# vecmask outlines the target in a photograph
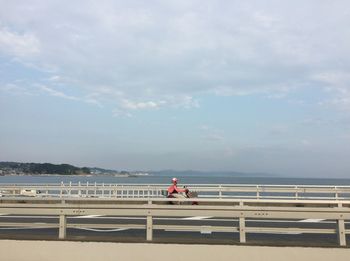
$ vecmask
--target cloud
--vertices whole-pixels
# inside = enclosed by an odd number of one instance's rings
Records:
[[[48,80],[48,81],[55,82],[62,80],[60,79],[62,78],[58,75],[55,75],[51,76]]]
[[[206,125],[203,125],[199,126],[199,129],[202,134],[201,137],[204,141],[214,142],[224,144],[226,143],[226,139],[222,130]]]
[[[226,96],[259,95],[270,98],[287,99],[290,93],[301,91],[322,81],[325,86],[329,80],[321,77],[323,72],[332,72],[336,75],[349,70],[350,51],[350,35],[345,25],[350,24],[348,1],[327,2],[311,1],[295,1],[286,3],[272,0],[267,4],[260,1],[245,3],[238,1],[180,1],[150,2],[101,1],[97,4],[93,1],[33,1],[26,3],[15,1],[4,2],[0,11],[0,50],[7,55],[46,74],[46,87],[54,90],[60,84],[94,98],[90,101],[125,113],[166,108],[196,108],[200,105],[198,96]],[[331,103],[347,105],[348,97],[347,87],[331,88],[330,95],[339,94]],[[53,96],[69,99],[76,98],[53,92]]]
[[[319,103],[322,105],[332,105],[336,106],[341,109],[350,110],[350,73],[341,71],[325,71],[327,72],[322,72],[318,74],[313,75],[312,78],[313,79],[322,85],[325,91],[332,94],[332,96]]]
[[[306,139],[302,139],[304,140],[301,140],[301,144],[304,146],[308,147],[312,145],[312,142]]]
[[[0,91],[11,94],[12,95],[28,95],[33,96],[31,95],[36,95],[38,94],[34,91],[29,89],[22,86],[18,83],[9,83],[2,85],[0,83]]]
[[[221,142],[224,141],[224,137],[218,134],[209,134],[201,137],[203,138],[203,139],[207,141]]]
[[[129,100],[123,100],[122,103],[121,107],[127,109],[132,110],[149,109],[156,109],[160,107],[161,105],[167,103],[164,101],[156,102],[152,101],[142,102],[133,102]]]
[[[3,54],[10,55],[16,57],[20,57],[24,58],[39,54],[40,50],[40,41],[33,34],[28,32],[22,33],[14,32],[5,27],[1,27],[1,22],[0,24],[0,53],[2,52]]]
[[[80,99],[80,98],[68,95],[64,93],[53,89],[46,86],[41,85],[39,86],[38,86],[41,90],[47,93],[52,96],[58,97],[70,100],[79,101]]]
[[[101,108],[104,106],[96,99],[95,99],[93,95],[89,95],[80,97],[76,96],[69,95],[61,91],[58,91],[52,88],[48,87],[44,85],[36,85],[39,89],[45,93],[49,94],[48,95],[60,98],[72,101],[82,102],[94,105]]]

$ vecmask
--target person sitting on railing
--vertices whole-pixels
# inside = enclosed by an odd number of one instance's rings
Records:
[[[169,187],[167,191],[168,191],[168,198],[186,198],[186,196],[180,193],[182,193],[183,192],[187,194],[188,193],[188,189],[186,188],[182,189],[177,187],[178,178],[173,178],[172,181],[172,185],[170,186]]]

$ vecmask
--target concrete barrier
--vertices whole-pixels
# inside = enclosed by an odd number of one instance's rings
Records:
[[[244,261],[303,261],[317,260],[318,261],[348,261],[350,257],[350,249],[346,248],[312,248],[290,247],[273,247],[251,246],[223,245],[191,245],[169,244],[123,243],[74,242],[64,241],[28,241],[6,240],[0,240],[0,261],[74,261],[79,260],[84,261],[95,260],[112,261],[121,260],[154,261],[179,260],[202,261],[210,260],[217,261],[225,260]]]

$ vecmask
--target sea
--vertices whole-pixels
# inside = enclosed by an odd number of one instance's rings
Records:
[[[62,175],[20,175],[0,176],[0,184],[8,183],[13,184],[27,183],[36,184],[55,184],[63,182],[66,183],[72,182],[73,183],[88,183],[123,184],[170,184],[173,173],[171,175],[159,174],[151,174],[146,176],[126,177],[103,175],[102,176],[96,175],[86,176],[72,175],[68,176]],[[336,185],[341,186],[350,185],[350,179],[320,178],[272,177],[237,176],[227,175],[210,175],[210,173],[205,175],[187,175],[182,172],[181,176],[176,176],[179,181],[179,185],[204,184],[220,184],[224,185],[231,184],[246,184],[269,185]]]

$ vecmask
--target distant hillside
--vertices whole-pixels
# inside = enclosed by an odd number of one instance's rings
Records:
[[[59,165],[48,163],[28,163],[8,162],[0,162],[0,169],[2,174],[58,174],[63,175],[86,174],[90,174],[90,169],[85,167],[81,168],[72,165],[66,164],[59,164]]]
[[[119,174],[119,172],[117,170],[105,169],[97,167],[93,167],[91,168],[91,167],[89,168],[92,174],[108,174],[112,175],[115,174]]]

